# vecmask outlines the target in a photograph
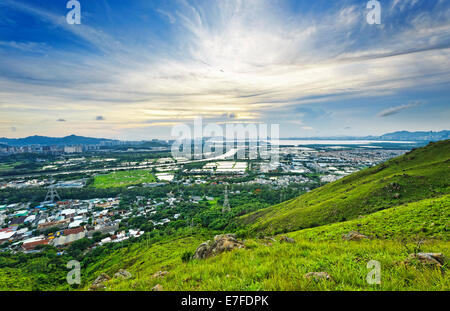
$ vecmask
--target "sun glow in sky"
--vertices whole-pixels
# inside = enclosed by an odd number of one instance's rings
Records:
[[[368,25],[366,0],[326,1],[251,0],[93,1],[81,0],[81,25],[69,25],[66,21],[66,0],[34,1],[0,0],[0,137],[22,137],[32,135],[62,136],[71,134],[132,140],[170,137],[171,126],[181,123],[191,123],[195,117],[201,116],[205,122],[280,123],[280,137],[292,137],[381,134],[398,130],[441,130],[449,128],[450,108],[450,2],[443,0],[382,0],[382,25]]]

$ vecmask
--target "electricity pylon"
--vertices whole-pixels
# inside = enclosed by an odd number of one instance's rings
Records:
[[[228,189],[226,185],[225,189],[224,202],[222,210],[222,213],[230,212],[231,210],[231,209],[228,196]]]
[[[48,189],[48,191],[45,198],[45,202],[47,202],[49,201],[53,203],[55,202],[55,199],[59,199],[57,200],[61,201],[61,199],[59,195],[56,190],[55,185],[50,185]]]

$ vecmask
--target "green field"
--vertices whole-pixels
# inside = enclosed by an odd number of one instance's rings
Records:
[[[95,176],[92,186],[96,188],[106,188],[123,187],[145,183],[149,183],[156,182],[156,179],[153,175],[149,170],[132,170],[128,171],[121,171],[115,172],[105,175],[99,175]]]
[[[9,171],[14,169],[14,167],[21,164],[20,162],[15,162],[17,163],[0,163],[0,171]]]
[[[0,171],[8,171],[12,169],[14,167],[8,164],[0,164]]]

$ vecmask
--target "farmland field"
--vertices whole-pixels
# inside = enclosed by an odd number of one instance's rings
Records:
[[[13,167],[11,165],[7,164],[0,164],[0,171],[8,171],[12,169]]]
[[[95,177],[94,181],[92,186],[96,188],[106,188],[123,187],[145,183],[149,183],[156,182],[155,178],[151,172],[147,170],[132,170],[130,171],[123,171],[115,172],[105,175],[99,175]]]
[[[0,171],[8,171],[13,170],[15,166],[17,166],[21,164],[21,162],[16,162],[14,163],[0,163]]]

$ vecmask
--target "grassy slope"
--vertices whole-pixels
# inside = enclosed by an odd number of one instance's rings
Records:
[[[157,263],[150,256],[141,267],[136,265],[127,268],[134,276],[129,280],[111,280],[107,286],[109,290],[149,290],[157,284],[161,284],[165,290],[325,290],[450,290],[450,277],[438,269],[415,266],[407,266],[401,263],[409,254],[413,244],[408,245],[409,249],[397,241],[380,240],[357,242],[314,242],[299,239],[295,244],[273,242],[273,246],[265,246],[261,240],[246,240],[247,248],[230,252],[202,261],[195,260],[184,264],[180,258],[173,258],[169,260]],[[371,259],[380,261],[382,269],[382,285],[369,285],[365,280],[368,271],[367,264]],[[434,241],[422,244],[421,251],[450,253],[450,243]],[[335,282],[311,282],[304,278],[304,274],[314,271],[327,271],[333,278]],[[166,277],[157,279],[152,278],[153,273],[161,270],[170,272]],[[172,246],[166,245],[168,253]]]
[[[136,278],[145,280],[150,277],[149,273],[153,273],[159,271],[175,267],[181,260],[183,253],[189,250],[194,252],[198,245],[208,238],[203,234],[195,234],[192,236],[171,238],[161,242],[149,245],[146,241],[135,243],[130,247],[117,250],[114,254],[110,255],[95,263],[90,265],[83,273],[85,277],[84,284],[87,286],[83,289],[88,289],[93,280],[103,272],[111,276],[120,269],[126,269],[131,272]],[[133,284],[129,284],[129,290],[137,289]]]
[[[20,255],[13,258],[0,257],[0,291],[9,291],[54,290],[68,290],[71,288],[65,283],[61,283],[61,281],[65,281],[67,273],[66,265],[67,263],[59,257],[57,257],[55,253],[44,258],[34,258],[27,261],[22,261]],[[49,266],[58,267],[57,269],[48,268]],[[56,287],[55,284],[63,284]]]
[[[326,226],[302,230],[288,235],[293,237],[317,241],[326,240],[340,240],[343,234],[353,231],[357,231],[372,238],[383,239],[402,239],[409,240],[434,239],[450,241],[450,195],[445,195],[439,198],[427,199],[416,202],[406,204],[381,211],[353,220],[340,223],[331,224]]]
[[[364,170],[346,177],[338,181],[319,188],[295,199],[256,212],[239,218],[239,224],[250,226],[250,232],[261,232],[265,234],[274,234],[314,227],[356,218],[361,215],[366,215],[374,212],[406,203],[439,196],[450,192],[450,176],[449,172],[450,158],[450,140],[430,144],[424,148],[418,149],[398,158],[393,159],[375,167]]]
[[[182,251],[195,249],[200,241],[199,237],[171,241],[146,249],[143,244],[136,248],[139,259],[133,264],[124,266],[135,276],[130,280],[113,280],[108,285],[108,290],[150,290],[155,284],[161,284],[165,290],[450,290],[450,279],[446,272],[418,265],[408,266],[401,263],[410,253],[418,251],[441,252],[450,256],[450,235],[448,222],[450,214],[450,194],[436,199],[428,199],[378,212],[360,219],[289,233],[288,235],[296,240],[295,244],[272,242],[267,246],[268,241],[254,238],[245,241],[247,248],[227,253],[205,260],[182,263],[181,258]],[[366,266],[369,260],[377,260],[381,262],[382,270],[382,285],[370,285],[364,280],[369,270]],[[334,282],[310,282],[302,276],[311,271],[326,271],[334,278]],[[355,229],[372,236],[372,240],[357,242],[342,241],[342,234]],[[152,275],[159,270],[166,270],[170,272],[164,279],[152,279]],[[423,238],[428,240],[418,249],[415,241]],[[121,268],[120,264],[104,271],[111,273]],[[126,258],[133,258],[133,251]],[[406,243],[403,239],[411,240]]]

